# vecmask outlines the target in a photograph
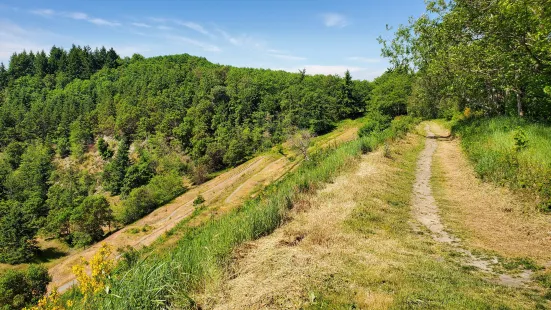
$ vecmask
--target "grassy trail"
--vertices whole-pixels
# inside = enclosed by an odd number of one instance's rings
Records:
[[[496,198],[520,200],[503,189],[480,182],[475,178],[456,141],[429,139],[414,134],[390,145],[390,152],[380,150],[365,156],[353,167],[349,167],[335,180],[314,193],[306,193],[297,200],[286,224],[267,236],[245,244],[234,251],[233,261],[219,285],[193,297],[206,309],[304,308],[309,309],[518,309],[548,308],[550,304],[546,298],[546,270],[538,262],[542,261],[524,246],[524,254],[515,256],[484,243],[492,233],[489,229],[472,230],[472,222],[464,222],[461,216],[465,210],[470,215],[488,221],[494,221],[495,225],[505,225],[503,213],[487,212]],[[512,229],[507,235],[500,235],[502,248],[509,249],[523,240],[525,231]],[[423,221],[416,212],[419,202],[429,199],[430,217],[439,221]],[[533,219],[524,216],[524,227],[543,228],[540,216]],[[418,130],[423,132],[426,124],[437,135],[446,136],[447,132],[435,123],[424,123]],[[527,270],[533,272],[529,282],[521,276]],[[421,183],[425,188],[424,197],[418,197]],[[543,248],[547,241],[531,242]],[[510,229],[506,226],[495,229],[500,233]],[[428,171],[418,172],[423,165],[430,166]],[[460,191],[466,183],[470,192]],[[422,152],[427,143],[430,152]],[[449,190],[459,192],[449,197]]]

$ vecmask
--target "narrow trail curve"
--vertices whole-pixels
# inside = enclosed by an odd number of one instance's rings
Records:
[[[472,266],[496,278],[499,284],[512,287],[523,287],[531,282],[532,271],[526,270],[520,274],[515,276],[508,274],[496,272],[493,267],[498,261],[497,257],[485,258],[477,257],[470,251],[461,245],[461,240],[447,231],[441,219],[439,209],[435,199],[432,194],[431,182],[433,156],[438,146],[437,140],[439,137],[433,134],[430,130],[430,126],[426,123],[425,130],[427,134],[425,148],[421,153],[417,163],[416,178],[413,188],[413,214],[415,218],[429,230],[432,237],[435,241],[451,245],[455,250],[463,255],[463,259],[462,263],[468,266]],[[418,226],[413,228],[419,230]]]

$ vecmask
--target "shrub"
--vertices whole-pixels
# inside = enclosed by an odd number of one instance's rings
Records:
[[[152,178],[149,184],[137,188],[131,191],[127,198],[123,201],[123,211],[118,220],[125,224],[131,223],[149,213],[159,206],[168,202],[185,191],[185,187],[183,186],[181,177],[175,173],[172,173],[167,175],[159,175]]]
[[[198,195],[194,201],[193,200],[193,205],[196,206],[197,206],[205,202],[205,200],[203,196],[202,195]]]
[[[371,112],[367,115],[368,121],[360,128],[358,133],[359,137],[363,137],[368,136],[373,133],[382,131],[386,129],[390,126],[390,117],[382,114],[379,112]]]
[[[518,127],[517,128],[514,133],[515,149],[516,151],[520,151],[525,149],[528,145],[528,140],[526,135],[522,128]]]
[[[40,298],[47,292],[47,284],[52,280],[46,268],[38,265],[30,265],[25,271],[15,270],[9,270],[0,276],[0,303],[1,309],[19,309],[37,303]]]
[[[106,160],[111,158],[114,154],[113,150],[110,149],[108,143],[102,138],[104,137],[101,137],[98,139],[97,146],[99,153],[103,160]]]

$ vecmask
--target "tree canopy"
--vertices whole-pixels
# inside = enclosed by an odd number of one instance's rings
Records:
[[[551,30],[551,8],[547,0],[503,0],[495,1],[473,0],[432,0],[427,2],[427,10],[424,15],[398,28],[393,39],[387,41],[380,39],[383,44],[383,55],[389,57],[395,70],[404,70],[415,73],[409,108],[411,112],[425,116],[444,116],[451,110],[462,110],[468,108],[486,115],[517,115],[546,120],[551,120],[551,98],[549,94],[551,82],[551,44],[549,37]]]

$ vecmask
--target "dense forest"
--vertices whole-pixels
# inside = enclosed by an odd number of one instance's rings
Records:
[[[463,111],[467,108],[481,116],[518,115],[538,120],[551,120],[551,46],[550,38],[551,28],[551,6],[547,0],[526,0],[476,1],[468,0],[444,1],[427,1],[427,11],[419,18],[411,20],[410,24],[398,27],[392,40],[379,39],[383,45],[383,55],[389,58],[396,69],[415,73],[409,105],[409,111],[415,114],[433,117],[441,116],[450,117],[458,110]]]
[[[298,129],[307,129],[316,134],[328,132],[338,120],[364,114],[372,86],[370,82],[353,80],[348,71],[343,78],[333,75],[307,75],[305,71],[294,73],[218,65],[188,54],[145,59],[139,55],[123,59],[113,50],[74,46],[69,51],[54,46],[47,55],[44,51],[14,54],[7,69],[2,64],[0,74],[0,231],[0,262],[17,263],[32,260],[37,252],[37,236],[44,238],[58,238],[73,246],[83,246],[102,239],[107,227],[132,222],[184,191],[182,176],[187,176],[195,183],[205,182],[208,173],[241,163],[254,154],[287,139],[288,135]],[[113,213],[113,196],[120,196],[120,207]],[[405,111],[405,102],[400,102],[395,114]]]

